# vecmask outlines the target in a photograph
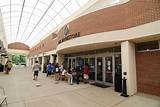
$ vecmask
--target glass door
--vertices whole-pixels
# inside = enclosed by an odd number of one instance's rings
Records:
[[[68,60],[68,67],[75,68],[76,66],[76,58],[74,57],[69,57]]]
[[[97,77],[96,75],[97,79],[95,80],[103,82],[103,57],[97,57],[97,74],[96,72]]]
[[[89,61],[90,73],[89,79],[91,80],[95,80],[95,58],[89,58]]]
[[[68,68],[71,67],[71,58],[68,58]]]
[[[112,65],[112,56],[108,57],[105,57],[105,82],[109,83],[113,83],[113,76],[112,72],[113,74]]]
[[[76,66],[76,58],[72,58],[72,66],[70,67],[75,68]]]

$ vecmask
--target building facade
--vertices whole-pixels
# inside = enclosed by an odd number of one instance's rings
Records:
[[[132,95],[138,92],[142,92],[160,96],[160,71],[159,73],[160,65],[160,11],[160,0],[119,0],[115,2],[111,2],[114,0],[100,0],[95,2],[91,6],[81,12],[64,23],[47,37],[35,46],[30,49],[30,64],[33,65],[35,60],[39,60],[42,66],[49,61],[52,63],[57,62],[60,64],[64,63],[66,67],[74,67],[78,64],[84,65],[87,62],[90,66],[92,75],[90,79],[94,81],[106,84],[111,86],[116,87],[116,75],[121,75],[121,78],[127,78],[127,94]]]

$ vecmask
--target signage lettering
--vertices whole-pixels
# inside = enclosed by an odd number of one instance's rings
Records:
[[[65,41],[75,38],[80,37],[80,32],[76,32],[78,33],[71,34],[62,38],[62,39],[58,41],[58,45],[59,44]]]

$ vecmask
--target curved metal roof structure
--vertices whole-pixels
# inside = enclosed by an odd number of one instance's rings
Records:
[[[7,37],[8,44],[10,43],[17,42],[21,42],[26,44],[30,46],[32,46],[36,41],[40,41],[41,38],[51,31],[66,19],[69,17],[79,9],[90,0],[0,0],[0,8],[2,13],[5,30]]]

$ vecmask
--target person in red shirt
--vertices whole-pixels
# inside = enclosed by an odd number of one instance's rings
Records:
[[[89,65],[86,63],[84,67],[83,73],[84,83],[88,83],[88,82],[90,71]]]

